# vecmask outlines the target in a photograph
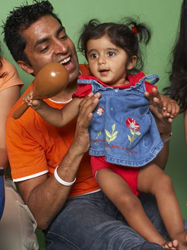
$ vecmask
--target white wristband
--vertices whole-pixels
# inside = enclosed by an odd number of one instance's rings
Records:
[[[67,182],[61,179],[58,174],[57,171],[58,165],[55,169],[54,174],[55,179],[61,184],[65,186],[69,186],[68,187],[73,185],[75,182],[76,180],[76,176],[75,179],[71,182]]]

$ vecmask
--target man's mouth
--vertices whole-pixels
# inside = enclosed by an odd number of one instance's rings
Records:
[[[68,58],[66,58],[59,63],[63,65],[64,65],[68,64],[71,60],[71,59],[70,55]]]
[[[75,67],[75,64],[73,59],[72,56],[70,56],[66,58],[59,62],[59,63],[65,67],[70,74],[73,70],[74,72]]]

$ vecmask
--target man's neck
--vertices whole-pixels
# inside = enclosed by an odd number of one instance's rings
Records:
[[[72,97],[72,94],[76,92],[78,86],[77,83],[77,79],[73,82],[69,83],[65,90],[61,91],[60,93],[55,96],[49,99],[52,99],[53,101],[60,102],[65,102],[69,101]]]

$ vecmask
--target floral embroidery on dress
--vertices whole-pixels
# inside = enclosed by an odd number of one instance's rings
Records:
[[[131,145],[135,139],[135,136],[138,135],[138,136],[142,134],[139,132],[140,126],[136,121],[135,119],[129,118],[126,120],[126,126],[130,128],[130,133],[132,134],[132,138],[130,135],[126,135],[128,136],[128,140],[130,141],[129,147],[130,149]]]
[[[97,112],[96,112],[100,117],[105,111],[105,110],[99,106],[97,108]],[[96,137],[96,141],[98,138],[102,133],[103,132],[99,131]]]
[[[98,138],[102,133],[103,132],[99,131],[96,137],[97,140]]]
[[[97,108],[97,113],[100,117],[105,111],[105,110],[99,106]]]
[[[115,131],[116,125],[117,124],[113,124],[112,127],[112,131],[111,135],[110,132],[105,129],[106,136],[106,140],[110,145],[110,142],[115,140],[117,136],[118,132],[119,131]]]

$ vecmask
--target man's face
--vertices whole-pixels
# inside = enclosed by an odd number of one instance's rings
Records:
[[[26,47],[24,51],[28,58],[32,66],[27,65],[25,72],[36,75],[40,70],[42,68],[46,65],[51,62],[55,62],[63,64],[69,72],[70,82],[74,81],[78,76],[79,72],[79,68],[78,61],[74,45],[70,38],[66,34],[65,30],[56,19],[49,15],[41,18],[30,26],[28,29],[24,30],[21,34],[26,40]]]

